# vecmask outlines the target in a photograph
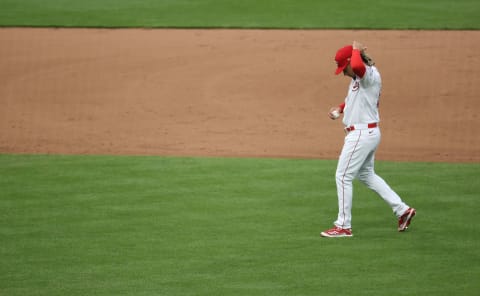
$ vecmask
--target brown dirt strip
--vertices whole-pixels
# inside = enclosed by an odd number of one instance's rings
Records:
[[[344,135],[341,122],[328,119],[326,115],[329,108],[342,102],[346,94],[348,78],[332,75],[335,67],[333,59],[336,49],[356,39],[369,47],[369,53],[375,58],[383,79],[383,90],[381,100],[381,125],[383,137],[377,156],[382,160],[480,162],[479,110],[480,76],[480,31],[339,31],[317,30],[242,30],[46,29],[6,28],[0,31],[0,153],[107,154],[278,157],[336,159],[341,148]]]

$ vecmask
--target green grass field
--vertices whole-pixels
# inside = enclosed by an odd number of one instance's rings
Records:
[[[318,232],[330,226],[336,214],[336,193],[333,176],[336,161],[274,159],[186,158],[86,156],[0,155],[0,186],[2,190],[0,224],[0,295],[476,295],[480,288],[477,278],[480,273],[479,254],[480,232],[476,222],[480,167],[476,164],[404,163],[380,162],[376,170],[410,203],[418,209],[418,214],[407,233],[397,233],[395,219],[389,207],[372,192],[357,183],[354,204],[354,237],[350,239],[321,239]]]
[[[480,271],[480,231],[477,222],[480,164],[412,163],[377,162],[377,171],[419,213],[407,233],[396,232],[396,220],[387,205],[372,192],[356,182],[353,213],[354,237],[350,239],[320,239],[319,232],[332,225],[337,209],[334,175],[336,161],[324,160],[84,156],[0,155],[0,295],[220,295],[336,295],[478,295]],[[209,0],[134,1],[128,0],[0,0],[0,26],[112,27],[307,28],[423,29],[479,29],[480,1],[392,1],[245,0],[239,1]]]
[[[144,0],[140,1],[124,0],[85,0],[81,1],[65,0],[0,0],[0,26],[45,26],[72,27],[177,27],[270,28],[321,28],[408,29],[480,29],[480,2],[476,0],[407,0],[403,1],[389,0],[376,1],[366,0],[349,1],[345,0],[240,0]]]

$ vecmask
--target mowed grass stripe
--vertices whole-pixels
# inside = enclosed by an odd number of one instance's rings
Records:
[[[142,0],[138,1],[124,0],[85,0],[81,1],[61,0],[0,0],[0,26],[69,27],[107,27],[111,28],[130,27],[221,28],[261,28],[316,29],[479,29],[480,2],[471,0],[459,0],[455,1],[443,0],[410,0],[400,1],[390,0],[378,1],[360,0],[353,2],[345,0],[264,0],[260,1],[254,0],[231,1],[219,0],[195,0],[173,1]]]
[[[396,233],[396,220],[385,202],[356,182],[354,202],[354,238],[341,240],[320,239],[319,232],[332,224],[337,210],[334,179],[335,161],[274,159],[186,158],[86,156],[50,156],[0,155],[1,214],[0,219],[0,291],[6,295],[303,295],[339,295],[338,277],[349,278],[349,291],[354,291],[355,295],[419,294],[426,295],[474,295],[480,287],[476,280],[479,274],[478,253],[479,231],[475,224],[477,196],[480,188],[476,181],[480,169],[478,164],[448,164],[379,162],[376,169],[407,201],[418,209],[418,215],[407,233]]]

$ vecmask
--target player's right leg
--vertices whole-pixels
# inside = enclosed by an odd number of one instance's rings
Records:
[[[345,229],[350,229],[352,216],[351,217],[353,186],[353,181],[364,164],[366,158],[376,145],[366,138],[367,132],[366,130],[358,130],[349,133],[345,139],[345,143],[341,153],[339,159],[335,176],[336,182],[338,202],[338,210],[339,208],[337,219],[334,223],[335,226]]]

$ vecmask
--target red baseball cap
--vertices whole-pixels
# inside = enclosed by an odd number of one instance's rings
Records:
[[[352,55],[353,47],[352,45],[348,45],[338,50],[335,57],[335,60],[337,64],[337,68],[335,72],[335,75],[337,75],[344,70],[344,69],[349,63],[350,59]]]

